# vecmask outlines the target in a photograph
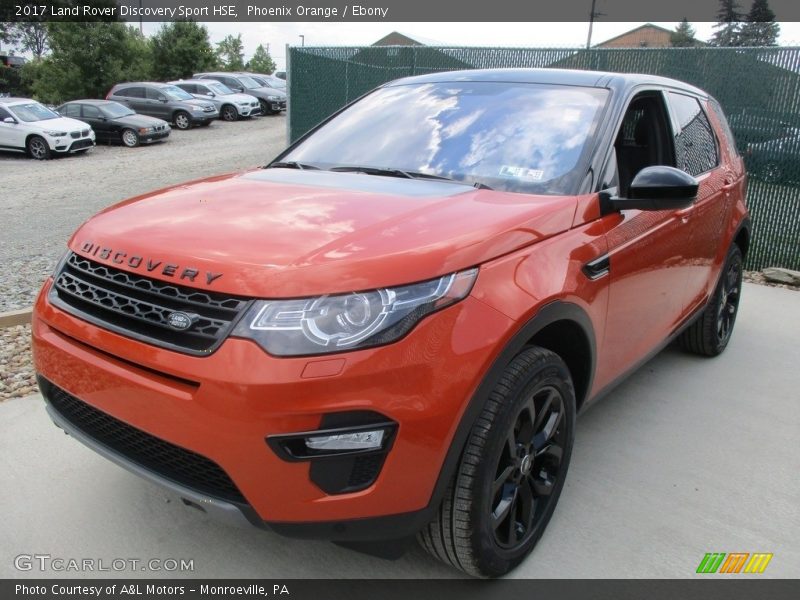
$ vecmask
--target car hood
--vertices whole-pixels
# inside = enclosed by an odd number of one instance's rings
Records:
[[[80,130],[81,131],[87,129],[88,125],[84,122],[73,118],[65,117],[61,117],[54,119],[49,119],[25,124],[28,125],[33,125],[42,130],[46,130],[50,131],[55,130],[65,131],[67,133]]]
[[[168,124],[164,120],[157,118],[139,114],[135,114],[113,119],[113,120],[121,124],[136,127],[150,127]]]
[[[277,96],[282,99],[285,99],[287,95],[283,90],[275,88],[267,87],[260,87],[248,91],[254,92],[258,92],[263,94],[267,94]]]
[[[195,105],[200,106],[204,108],[210,107],[212,108],[216,108],[214,104],[207,100],[193,99],[189,100],[181,100],[182,103],[190,105]]]
[[[273,298],[320,295],[406,284],[471,267],[571,228],[577,204],[577,197],[537,196],[478,189],[468,185],[430,180],[414,180],[349,173],[284,169],[266,169],[199,180],[128,200],[104,211],[86,222],[70,239],[71,250],[107,264],[167,281],[190,283],[182,275],[187,268],[201,274],[190,281],[193,286],[247,296]]]
[[[222,96],[217,96],[217,100],[222,100],[226,102],[245,103],[252,103],[257,102],[257,98],[249,94],[241,93],[235,93]]]

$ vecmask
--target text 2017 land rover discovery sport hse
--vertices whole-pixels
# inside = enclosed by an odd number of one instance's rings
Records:
[[[170,488],[201,509],[291,535],[324,537],[362,549],[417,537],[432,554],[472,575],[495,576],[509,571],[529,553],[544,531],[564,484],[574,436],[576,414],[676,336],[685,349],[708,356],[722,353],[730,338],[741,293],[742,264],[750,239],[743,166],[718,103],[698,88],[659,77],[555,70],[492,70],[433,74],[395,81],[372,92],[324,122],[262,169],[175,186],[110,207],[81,226],[37,300],[32,326],[36,368],[51,417],[60,427],[107,457]]]

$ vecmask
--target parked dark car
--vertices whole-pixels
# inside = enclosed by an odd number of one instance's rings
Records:
[[[211,72],[207,73],[197,73],[192,76],[196,79],[211,79],[219,81],[235,92],[248,94],[256,97],[259,101],[262,115],[271,114],[276,114],[286,109],[286,93],[281,90],[263,86],[249,76],[241,73],[219,72]]]
[[[286,72],[284,71],[276,71],[274,74],[275,77],[279,79],[286,80]]]
[[[152,82],[129,82],[115,85],[107,95],[105,100],[113,100],[121,103],[138,113],[162,119],[172,123],[179,129],[185,130],[195,125],[207,126],[214,120],[219,117],[219,113],[214,104],[208,101],[196,99],[189,93],[174,85]]]
[[[85,99],[68,102],[60,106],[55,110],[61,115],[82,121],[90,125],[96,134],[97,141],[114,142],[120,142],[129,148],[166,139],[170,135],[171,129],[169,124],[164,120],[136,113],[130,108],[118,102],[113,101]]]
[[[243,72],[243,74],[247,75],[265,87],[276,89],[286,92],[287,87],[286,85],[286,81],[269,74],[247,72]]]
[[[800,130],[792,129],[788,134],[780,138],[748,145],[745,152],[745,161],[749,172],[767,183],[778,183],[790,181],[800,181]]]
[[[27,63],[27,59],[23,57],[0,54],[0,65],[13,68],[20,68]]]

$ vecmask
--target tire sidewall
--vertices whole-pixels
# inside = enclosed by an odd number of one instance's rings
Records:
[[[121,134],[122,144],[129,148],[133,148],[138,146],[140,142],[139,136],[136,132],[131,129],[124,129]],[[136,142],[133,144],[128,144],[125,140],[125,136],[127,132],[132,132],[136,139]]]
[[[187,130],[191,128],[191,118],[189,114],[184,111],[180,111],[175,114],[174,121],[176,127],[180,130]],[[185,116],[187,124],[184,128],[179,125],[179,119]]]
[[[30,157],[36,160],[45,160],[49,159],[51,154],[46,140],[43,137],[36,135],[30,137],[28,141],[27,146],[28,153]],[[32,144],[37,141],[41,142],[44,146],[45,150],[43,154],[39,156],[34,155],[31,149]]]
[[[718,354],[725,350],[732,337],[739,311],[741,302],[743,278],[743,259],[741,251],[737,245],[733,244],[728,253],[715,290],[714,299],[711,309],[711,316],[713,327],[713,332],[715,339],[715,353]],[[733,320],[730,326],[730,330],[726,339],[720,340],[717,334],[716,322],[717,320],[717,313],[726,278],[731,266],[734,262],[738,262],[738,281],[739,295]]]
[[[538,369],[519,378],[492,425],[492,431],[485,449],[487,458],[479,472],[476,490],[476,501],[472,507],[473,521],[476,525],[472,541],[481,571],[491,576],[503,574],[512,569],[526,557],[541,537],[557,505],[566,477],[571,456],[575,430],[575,397],[568,369],[560,360],[550,360]],[[505,443],[506,433],[513,424],[525,400],[537,389],[544,386],[553,386],[561,393],[564,404],[564,425],[567,429],[561,470],[546,510],[535,527],[534,531],[523,545],[515,549],[502,548],[496,543],[489,519],[491,497],[490,493],[495,473],[496,465]]]

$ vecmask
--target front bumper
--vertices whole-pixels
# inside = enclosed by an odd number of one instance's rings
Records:
[[[149,134],[140,134],[140,143],[145,144],[163,140],[170,136],[171,130],[167,129],[168,130],[156,132]]]
[[[240,117],[251,117],[256,116],[261,114],[261,108],[259,104],[254,105],[256,106],[245,106],[237,105],[237,109],[239,113]]]
[[[212,122],[214,120],[219,118],[219,112],[216,110],[207,112],[206,111],[200,112],[191,111],[190,115],[190,119],[191,123],[195,125],[200,124]]]
[[[73,139],[68,136],[54,139],[49,137],[47,140],[51,150],[58,153],[72,153],[94,147],[96,143],[94,133],[93,135],[77,139]]]
[[[512,325],[509,319],[472,297],[424,319],[409,335],[392,345],[331,356],[306,358],[272,358],[251,341],[229,338],[209,357],[195,357],[151,346],[91,325],[51,305],[47,299],[49,280],[37,301],[32,322],[34,358],[37,372],[48,381],[93,407],[152,436],[202,456],[219,465],[241,491],[244,503],[226,502],[253,524],[267,524],[282,533],[336,539],[400,537],[423,525],[430,514],[431,497],[446,454],[465,407]],[[269,436],[317,430],[331,416],[369,411],[397,424],[394,440],[375,482],[360,491],[329,494],[312,480],[313,461],[285,461],[266,443]],[[207,497],[211,506],[220,500],[190,489],[177,490],[181,497],[205,507],[196,496]]]

